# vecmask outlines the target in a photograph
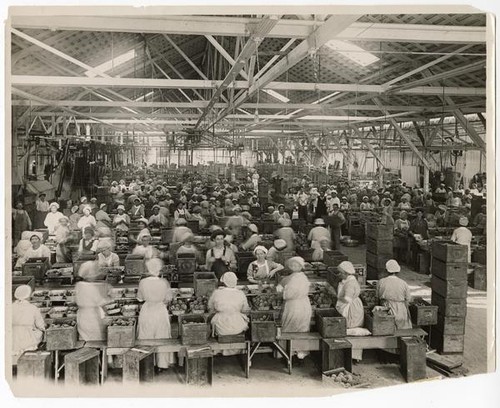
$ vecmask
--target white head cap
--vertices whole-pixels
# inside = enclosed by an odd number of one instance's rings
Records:
[[[339,270],[344,272],[349,275],[354,275],[355,273],[355,269],[353,265],[350,261],[342,261],[337,267]]]
[[[385,266],[388,273],[396,273],[400,272],[401,269],[399,264],[396,260],[392,259],[388,261],[387,261]]]

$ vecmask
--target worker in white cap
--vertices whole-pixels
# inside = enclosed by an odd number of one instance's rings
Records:
[[[237,335],[247,330],[248,326],[248,319],[245,313],[250,310],[246,296],[240,289],[236,288],[237,284],[237,277],[235,273],[228,271],[221,276],[220,281],[224,286],[217,289],[213,292],[209,299],[208,306],[209,312],[216,312],[211,321],[213,335]],[[223,353],[226,355],[231,353]]]
[[[278,239],[274,240],[273,245],[268,251],[267,258],[268,260],[283,264],[284,260],[282,255],[283,251],[287,248],[287,244],[285,240],[281,239]]]
[[[295,251],[295,246],[296,236],[294,231],[292,227],[292,221],[289,219],[281,219],[279,223],[282,226],[276,230],[275,233],[276,238],[283,239],[286,243],[287,251]]]
[[[251,224],[246,227],[246,240],[241,244],[241,248],[246,251],[253,251],[256,247],[260,243],[262,239],[258,233],[258,228],[255,224]]]
[[[142,340],[161,339],[167,339],[171,338],[171,330],[170,319],[167,306],[173,299],[173,294],[169,283],[166,279],[159,277],[163,264],[160,259],[154,258],[147,261],[145,265],[148,276],[140,280],[137,295],[139,301],[144,302],[141,308],[138,320],[137,338]],[[158,369],[162,370],[166,369],[175,362],[173,353],[167,352],[163,352],[155,354],[155,362]]]
[[[124,205],[118,205],[117,208],[117,213],[114,217],[113,220],[113,224],[117,230],[124,231],[128,231],[130,223],[130,219],[129,215],[125,213],[125,209]]]
[[[467,228],[468,224],[468,217],[462,216],[459,220],[460,227],[456,228],[453,232],[450,240],[459,244],[467,246],[468,250],[468,262],[471,263],[471,243],[473,235],[472,235],[471,231]]]
[[[247,270],[247,278],[249,282],[253,283],[257,283],[261,281],[265,281],[273,277],[275,273],[283,269],[283,265],[276,263],[276,262],[267,260],[268,249],[263,246],[259,245],[253,250],[253,253],[256,258],[256,260],[250,263]]]
[[[321,238],[326,237],[331,241],[331,235],[329,230],[325,227],[325,223],[323,219],[321,218],[317,218],[314,223],[315,227],[313,227],[310,231],[308,235],[308,239],[311,243],[311,248],[315,248],[318,244],[321,239]]]
[[[282,332],[309,332],[312,313],[312,309],[308,295],[310,286],[309,278],[303,272],[305,262],[303,258],[298,256],[290,258],[287,262],[287,267],[293,273],[281,280],[277,288],[280,292],[282,286],[284,304],[282,316]],[[297,350],[297,357],[301,360],[307,356],[308,352]]]
[[[355,269],[352,263],[348,261],[342,261],[337,267],[338,270],[342,279],[337,289],[337,299],[336,308],[341,315],[346,318],[347,329],[351,328],[362,327],[364,322],[364,310],[362,302],[359,296],[360,294],[360,286],[355,275]]]
[[[13,356],[16,362],[24,351],[32,350],[36,350],[42,340],[45,327],[45,323],[39,308],[29,302],[32,291],[31,287],[27,285],[21,285],[15,289],[14,295],[15,300],[12,306],[12,334]]]
[[[408,306],[411,300],[411,296],[409,287],[405,281],[395,275],[401,271],[400,266],[396,260],[392,259],[386,262],[386,271],[390,274],[387,277],[380,279],[377,288],[378,295],[381,305],[389,308],[395,317],[396,329],[411,329],[412,327]]]
[[[59,210],[59,204],[56,202],[52,202],[49,206],[49,211],[46,216],[44,221],[44,225],[48,228],[48,231],[49,235],[54,235],[56,229],[59,224],[59,219],[64,216]]]
[[[101,267],[120,267],[120,261],[119,257],[116,253],[112,252],[113,246],[113,242],[111,238],[104,238],[99,240],[97,247],[98,254],[97,259],[98,265]]]

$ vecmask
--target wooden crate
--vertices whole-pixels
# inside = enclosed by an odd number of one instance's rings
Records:
[[[404,378],[405,378],[406,382],[412,382],[424,379],[426,378],[426,344],[423,339],[416,337],[402,337],[398,338],[400,354],[400,369]]]
[[[352,371],[352,344],[348,341],[344,339],[324,339],[321,341],[322,363],[322,372],[323,372],[338,368],[344,368],[348,371]]]
[[[219,343],[225,343],[223,344],[230,343],[243,343],[246,341],[246,337],[245,332],[242,333],[234,335],[218,335],[217,338]]]
[[[437,324],[438,306],[432,305],[420,298],[421,299],[414,299],[412,304],[409,305],[409,309],[411,318],[413,324],[417,326],[428,326]],[[415,304],[416,300],[417,302],[424,305],[419,305]]]
[[[328,251],[324,251],[323,254],[323,263],[328,266],[338,266],[341,262],[346,261],[348,260],[348,256],[347,256],[343,253],[341,251],[335,250],[332,250]]]
[[[82,385],[86,384],[99,385],[99,351],[91,348],[82,348],[66,355],[64,359],[65,369],[65,385]]]
[[[389,225],[383,225],[381,224],[368,222],[366,225],[366,236],[368,239],[379,240],[393,240],[393,226]]]
[[[332,338],[345,337],[347,332],[346,319],[335,309],[325,309],[321,310],[316,310],[316,323],[318,331],[323,338]]]
[[[467,310],[467,299],[465,298],[458,299],[450,298],[446,298],[437,293],[433,291],[432,294],[431,301],[432,305],[436,305],[438,308],[438,313],[444,316],[459,317],[466,316]]]
[[[125,353],[123,357],[123,382],[133,383],[148,382],[152,382],[154,379],[154,347],[142,347],[140,348],[132,349]]]
[[[199,297],[204,296],[210,296],[214,290],[218,288],[218,280],[216,274],[212,272],[194,272],[194,291],[195,295]]]
[[[248,265],[255,259],[253,252],[249,251],[242,251],[235,254],[236,256],[238,272],[237,274],[239,279],[243,279],[246,280],[247,276]]]
[[[200,228],[199,225],[199,221],[197,220],[188,220],[187,222],[187,226],[193,233],[194,234],[198,234]]]
[[[57,350],[70,350],[75,349],[77,343],[78,337],[78,332],[76,326],[66,327],[59,327],[55,328],[51,326],[49,326],[45,333],[46,349],[50,351]]]
[[[184,275],[190,276],[191,276],[191,278],[196,270],[196,259],[194,254],[179,254],[177,257],[177,269],[179,276]]]
[[[186,315],[179,316],[179,329],[181,340],[182,345],[198,345],[207,344],[210,332],[210,325],[208,322],[207,316],[203,315],[197,315],[192,314]]]
[[[107,347],[120,348],[134,347],[136,340],[136,325],[134,321],[134,325],[130,326],[114,326],[110,324],[107,328]]]
[[[366,264],[375,268],[379,271],[381,270],[385,270],[385,266],[388,260],[392,259],[391,258],[390,256],[374,254],[368,251],[366,253]]]
[[[385,264],[383,269],[380,269],[371,265],[366,264],[366,280],[378,280],[386,276],[382,276],[385,272]]]
[[[450,241],[434,241],[432,245],[432,257],[447,263],[458,263],[462,262],[467,263],[468,261],[468,250],[466,246],[458,244],[454,242]]]
[[[35,351],[31,352],[26,352],[22,355],[20,357],[17,362],[17,377],[20,379],[39,380],[46,379],[50,379],[52,370],[52,356],[50,352],[40,351]]]
[[[456,298],[461,299],[467,297],[467,280],[463,281],[449,280],[446,281],[436,277],[437,276],[432,276],[431,281],[431,286],[432,290],[441,296],[445,298]]]
[[[478,263],[485,265],[487,264],[487,253],[486,248],[483,246],[475,249],[472,254],[472,261]]]
[[[34,278],[36,282],[41,282],[45,277],[45,273],[49,267],[49,258],[29,258],[22,268],[22,276],[30,276]]]
[[[173,234],[173,229],[169,228],[162,228],[161,231],[161,242],[165,244],[169,244],[172,242]]]
[[[32,293],[35,289],[35,280],[34,276],[13,276],[12,279],[12,298],[14,298],[14,295],[15,291],[19,286],[23,285],[27,285],[31,287],[32,291]]]
[[[369,312],[365,313],[365,327],[371,332],[373,336],[383,336],[394,335],[396,329],[394,316],[376,311],[372,314]]]
[[[444,262],[434,257],[432,260],[431,274],[443,280],[467,280],[467,272],[468,264],[465,262],[455,263],[457,262]]]
[[[187,350],[187,354],[185,362],[186,383],[190,385],[204,386],[212,384],[213,374],[213,351],[209,348],[205,350]]]
[[[138,255],[128,254],[125,259],[124,265],[125,267],[125,275],[142,275],[146,273],[145,266],[145,261],[143,255]]]
[[[464,343],[465,335],[445,335],[441,332],[434,325],[431,329],[430,339],[430,343],[431,347],[435,348],[439,353],[463,353],[464,349]]]
[[[475,266],[473,274],[473,288],[478,290],[485,291],[487,290],[487,270],[485,265],[479,265],[479,264]]]
[[[251,338],[252,342],[272,342],[276,341],[277,332],[277,328],[274,313],[272,312],[259,312],[255,311],[250,313],[250,320]],[[261,321],[257,320],[265,316],[270,320],[265,321]]]
[[[464,316],[460,317],[446,316],[438,314],[438,318],[437,322],[436,327],[443,335],[465,335],[465,323],[466,317]]]
[[[314,252],[314,249],[313,249],[307,248],[309,249],[296,249],[297,255],[302,257],[306,262],[312,262],[312,256]]]
[[[393,254],[393,239],[378,239],[368,238],[366,241],[366,250],[372,253],[379,255],[384,255],[392,258]]]
[[[95,261],[96,259],[96,255],[90,254],[79,254],[77,253],[73,260],[73,268],[74,276],[78,276],[78,272],[81,265],[86,262],[89,261]]]

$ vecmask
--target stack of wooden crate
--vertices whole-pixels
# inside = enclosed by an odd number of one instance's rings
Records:
[[[385,265],[387,261],[393,258],[393,241],[394,237],[393,232],[393,226],[389,225],[374,223],[366,223],[366,246],[367,280],[377,280],[384,276],[385,272]]]
[[[468,251],[467,247],[448,241],[435,241],[432,246],[432,278],[431,282],[432,294],[431,304],[438,306],[438,322],[431,330],[430,342],[432,347],[442,354],[451,353],[463,353],[464,349],[465,325],[467,306],[467,267]]]

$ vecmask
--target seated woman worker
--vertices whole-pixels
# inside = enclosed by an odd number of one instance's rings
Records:
[[[254,255],[257,259],[249,264],[247,272],[247,278],[249,282],[253,283],[264,282],[268,280],[274,276],[276,272],[277,272],[285,268],[282,265],[266,259],[268,251],[264,246],[257,246],[253,252]]]
[[[233,252],[229,246],[225,245],[225,232],[220,229],[214,231],[211,236],[211,241],[213,241],[215,245],[206,252],[206,269],[215,273],[219,279],[227,272],[231,270],[236,270],[237,264],[234,252]]]

